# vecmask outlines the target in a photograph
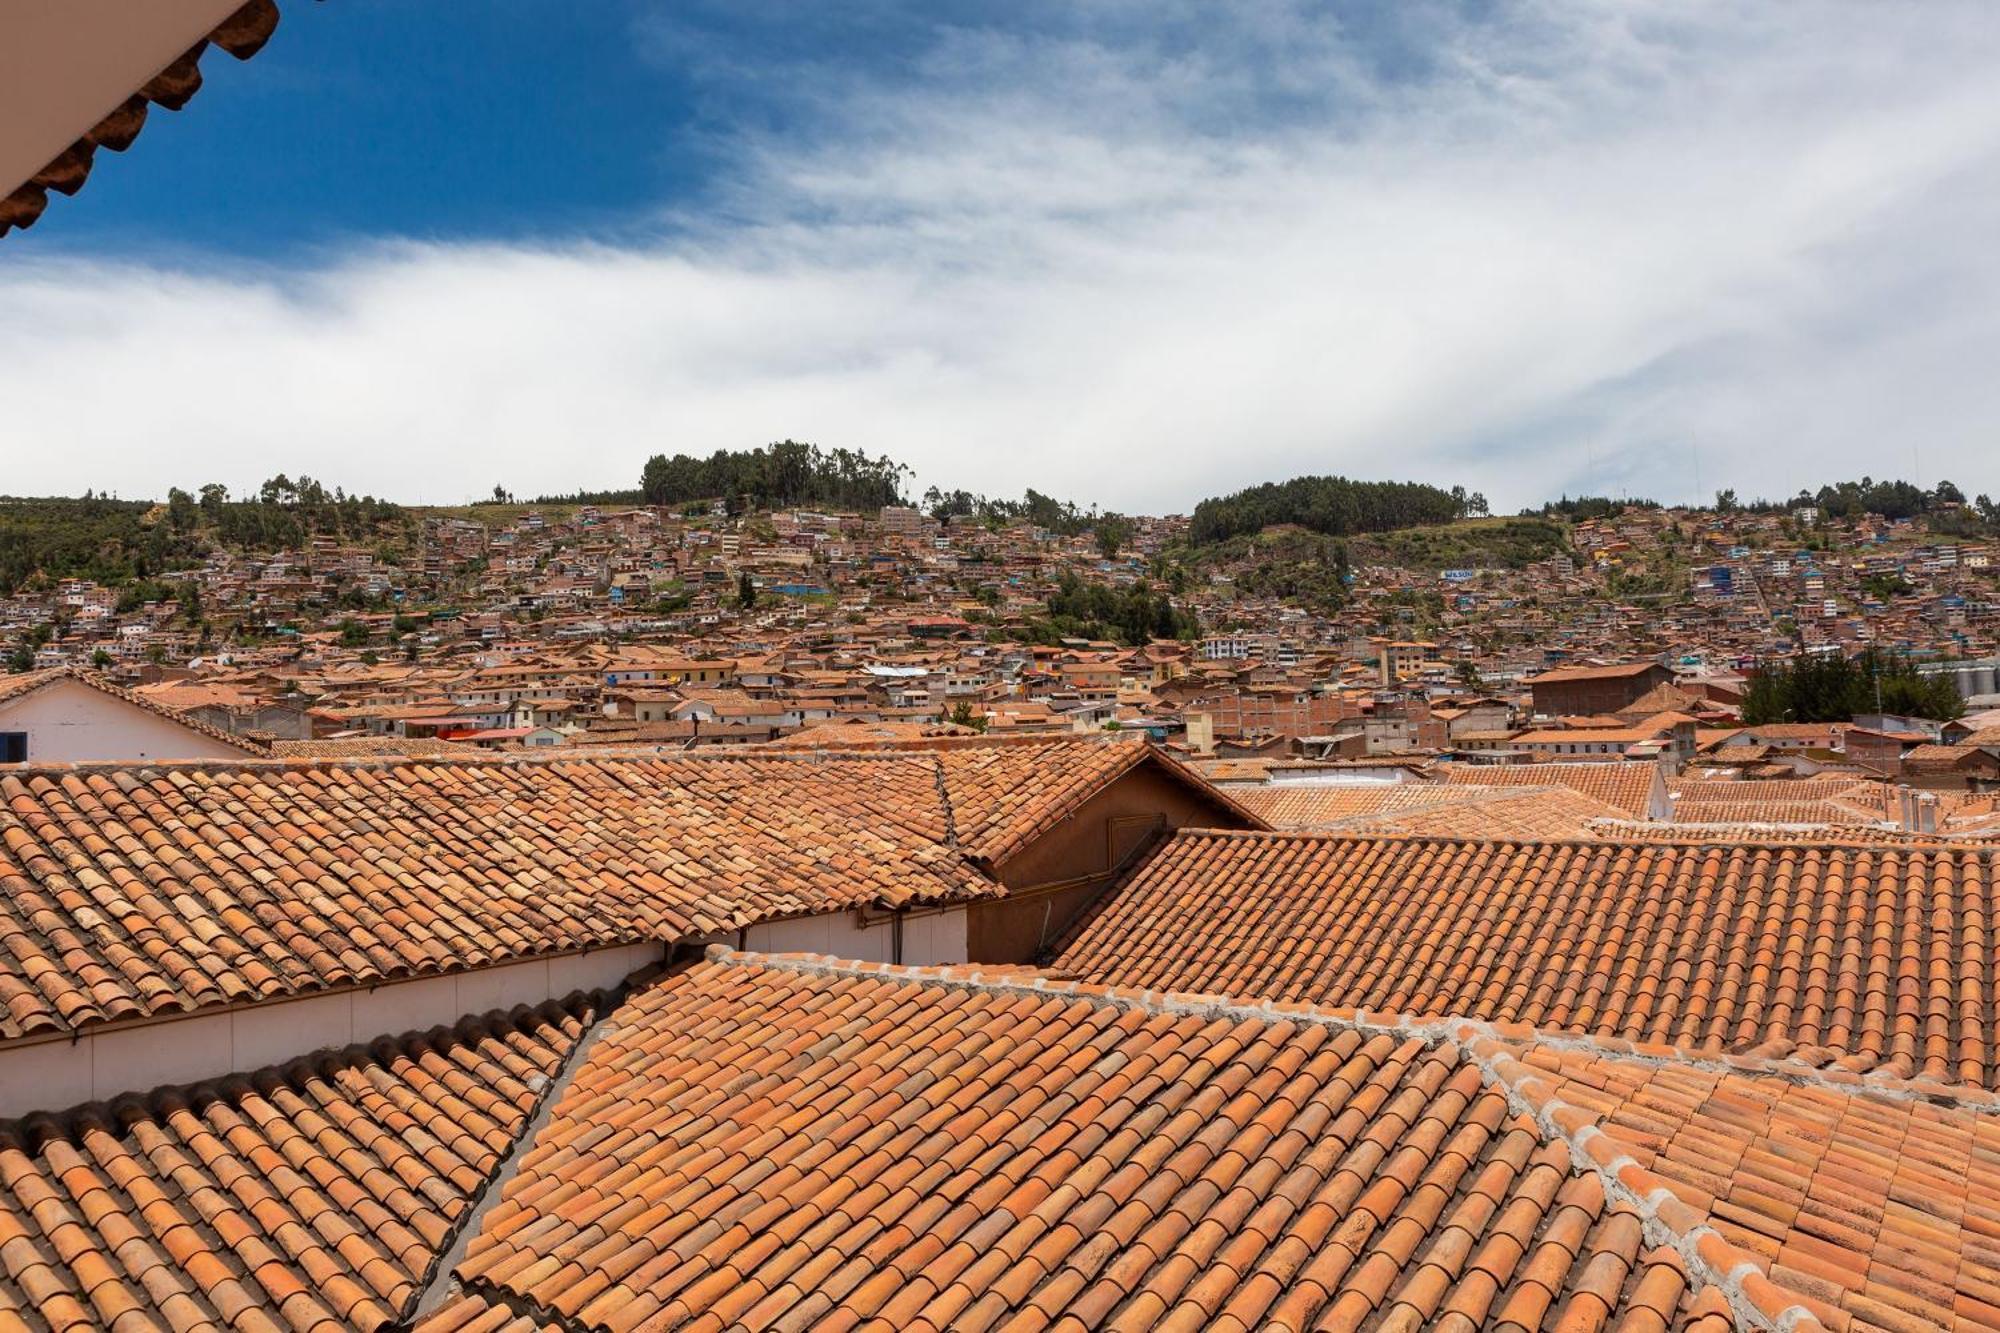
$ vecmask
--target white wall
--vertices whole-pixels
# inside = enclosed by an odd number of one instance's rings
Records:
[[[832,913],[750,926],[743,936],[743,948],[751,952],[772,953],[811,952],[857,961],[893,963],[893,923],[884,919],[861,928],[857,913]],[[967,915],[964,907],[906,917],[903,924],[902,964],[929,965],[967,962]]]
[[[464,1017],[564,997],[575,991],[607,988],[664,956],[661,944],[646,943],[538,959],[458,973],[141,1023],[85,1035],[0,1047],[0,1117],[11,1117],[240,1072],[248,1072],[317,1051],[457,1022]]]
[[[26,731],[29,763],[108,760],[187,759],[245,759],[243,750],[76,681],[62,678],[0,707],[0,731]]]

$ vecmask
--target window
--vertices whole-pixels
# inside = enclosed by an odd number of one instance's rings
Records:
[[[28,756],[27,733],[20,731],[0,732],[0,763],[18,763],[25,762]]]

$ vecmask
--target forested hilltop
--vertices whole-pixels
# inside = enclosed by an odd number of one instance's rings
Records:
[[[302,475],[295,481],[280,473],[247,497],[231,498],[227,487],[211,482],[194,493],[172,487],[166,501],[122,500],[87,493],[82,497],[0,497],[0,594],[12,594],[33,578],[82,578],[113,587],[145,582],[198,566],[212,549],[278,551],[300,548],[313,536],[328,535],[359,543],[403,536],[411,516],[402,506],[367,495],[352,495]]]
[[[1200,501],[1192,514],[1189,537],[1195,545],[1212,544],[1285,524],[1328,536],[1343,536],[1448,522],[1487,514],[1485,497],[1456,486],[1448,490],[1422,483],[1357,481],[1337,476],[1306,476],[1279,483],[1264,483],[1227,496]]]

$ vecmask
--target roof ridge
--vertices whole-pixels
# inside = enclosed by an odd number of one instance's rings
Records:
[[[1833,840],[1820,845],[1781,841],[1735,840],[1723,842],[1695,834],[1631,840],[1578,837],[1486,837],[1433,833],[1409,833],[1351,827],[1342,826],[1317,829],[1232,829],[1186,826],[1170,831],[1169,838],[1260,839],[1287,839],[1303,841],[1386,841],[1520,847],[1568,847],[1597,850],[1686,848],[1690,850],[1727,851],[1733,849],[1798,853],[1819,850],[1882,855],[1904,853],[1992,854],[2000,851],[2000,841],[1939,835],[1933,840],[1885,843]],[[1673,824],[1593,817],[1591,823],[1621,823],[1635,828],[1670,831]],[[1385,816],[1362,816],[1371,820]]]
[[[1717,1288],[1727,1302],[1738,1326],[1783,1333],[1827,1333],[1820,1319],[1794,1292],[1772,1280],[1756,1256],[1731,1241],[1712,1225],[1708,1214],[1682,1200],[1667,1180],[1642,1165],[1613,1134],[1601,1128],[1594,1113],[1562,1100],[1542,1072],[1522,1063],[1505,1043],[1488,1037],[1460,1043],[1463,1056],[1477,1069],[1487,1086],[1503,1093],[1516,1111],[1530,1119],[1545,1139],[1562,1143],[1569,1149],[1573,1169],[1594,1172],[1608,1196],[1622,1201],[1639,1215],[1648,1243],[1672,1248],[1686,1266],[1691,1280]]]
[[[2000,1114],[2000,1091],[1878,1072],[1823,1068],[1795,1059],[1631,1042],[1622,1039],[1455,1015],[1357,1009],[1211,993],[1108,986],[1061,976],[1045,968],[982,972],[980,964],[897,964],[860,961],[816,953],[759,953],[711,943],[704,954],[708,961],[730,966],[943,985],[956,989],[1009,993],[1068,996],[1122,1010],[1172,1015],[1202,1014],[1270,1021],[1305,1022],[1434,1040],[1488,1039],[1505,1044],[1529,1043],[1558,1050],[1595,1052],[1604,1058],[1654,1066],[1676,1065],[1709,1071],[1777,1078],[1801,1087],[1818,1087],[1848,1095],[1865,1094],[1888,1100],[1952,1105],[1975,1114]]]
[[[1429,1018],[1322,1008],[1308,1004],[1099,986],[1050,977],[1042,973],[986,976],[975,965],[915,966],[850,961],[819,954],[760,955],[711,944],[705,958],[716,965],[949,988],[1032,998],[1067,998],[1120,1010],[1161,1016],[1325,1025],[1359,1033],[1454,1045],[1488,1087],[1503,1094],[1516,1112],[1528,1118],[1545,1140],[1562,1143],[1570,1153],[1572,1174],[1595,1173],[1607,1195],[1634,1209],[1650,1244],[1674,1250],[1696,1283],[1715,1286],[1727,1302],[1739,1327],[1782,1333],[1826,1333],[1817,1316],[1790,1291],[1769,1279],[1754,1256],[1716,1231],[1705,1214],[1682,1201],[1665,1180],[1642,1166],[1589,1112],[1561,1100],[1543,1072],[1520,1061],[1509,1044],[1511,1025],[1447,1017]]]
[[[944,821],[944,844],[954,851],[960,850],[954,810],[944,765],[941,758],[932,754],[932,771]]]
[[[1554,1050],[1593,1053],[1608,1060],[1659,1068],[1669,1066],[1725,1074],[1736,1074],[1781,1081],[1797,1087],[1821,1089],[1844,1095],[1867,1095],[1882,1100],[1944,1106],[1974,1114],[2000,1114],[2000,1094],[1972,1083],[1956,1084],[1873,1069],[1828,1068],[1786,1055],[1768,1056],[1745,1052],[1710,1051],[1678,1046],[1631,1043],[1621,1039],[1568,1031],[1529,1028],[1524,1034],[1500,1037],[1503,1041],[1527,1042]]]

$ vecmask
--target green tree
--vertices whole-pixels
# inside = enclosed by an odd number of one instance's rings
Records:
[[[1751,675],[1741,715],[1746,726],[1785,722],[1838,722],[1879,710],[1894,715],[1950,720],[1964,714],[1964,704],[1949,676],[1922,674],[1908,658],[1869,651],[1853,659],[1836,654],[1806,654],[1764,663]]]
[[[1115,559],[1119,552],[1130,540],[1134,531],[1134,526],[1129,519],[1114,513],[1107,513],[1096,519],[1093,535],[1097,549],[1106,560]]]
[[[1307,476],[1280,483],[1265,483],[1227,496],[1200,501],[1190,519],[1189,538],[1196,545],[1212,544],[1277,525],[1295,525],[1320,534],[1339,536],[1450,522],[1485,508],[1485,498],[1468,494],[1462,486],[1451,492],[1420,483],[1364,482],[1336,476]]]
[[[749,573],[745,571],[739,574],[737,590],[737,602],[740,607],[747,610],[755,606],[758,598],[758,591]]]
[[[953,707],[946,716],[947,721],[956,725],[969,728],[981,734],[987,732],[989,720],[986,714],[975,710],[968,700],[961,699]]]

